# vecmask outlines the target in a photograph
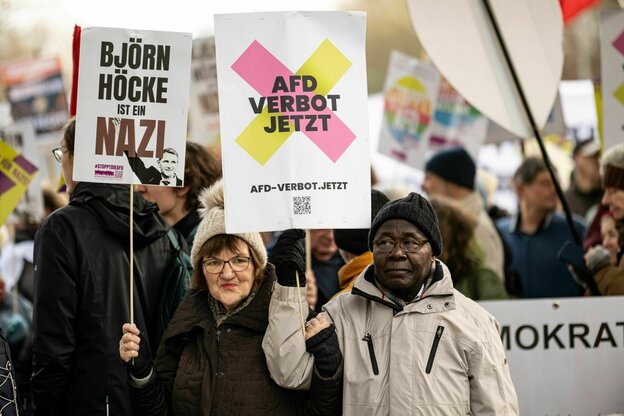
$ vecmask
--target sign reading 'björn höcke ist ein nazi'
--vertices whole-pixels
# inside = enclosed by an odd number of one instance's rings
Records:
[[[188,109],[192,37],[190,33],[163,32],[105,28],[84,28],[81,35],[74,168],[74,180],[91,182],[148,184],[166,186],[182,186],[183,179]]]

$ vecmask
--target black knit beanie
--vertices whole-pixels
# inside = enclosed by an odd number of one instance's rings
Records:
[[[444,179],[469,189],[474,190],[475,184],[476,167],[474,161],[464,148],[460,147],[456,147],[442,151],[433,156],[425,165],[425,171],[429,171]]]
[[[386,204],[377,215],[374,219],[368,237],[368,245],[372,252],[373,240],[378,230],[384,222],[394,219],[403,219],[415,225],[427,237],[432,248],[432,254],[436,256],[440,255],[442,248],[442,240],[439,228],[437,215],[434,209],[427,200],[420,194],[412,192],[404,198],[392,201]]]
[[[369,228],[363,229],[334,229],[334,239],[337,247],[345,251],[359,256],[360,255],[368,251],[368,236]],[[389,198],[382,192],[375,190],[371,190],[371,222],[384,205],[389,202]]]

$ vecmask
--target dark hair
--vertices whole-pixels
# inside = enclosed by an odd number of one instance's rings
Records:
[[[68,150],[69,154],[73,156],[74,152],[75,136],[75,127],[76,121],[75,116],[67,121],[63,128],[63,137],[65,144],[65,146]]]
[[[474,234],[477,223],[477,218],[450,201],[437,198],[431,198],[430,202],[437,214],[438,218],[440,231],[442,236],[443,246],[442,252],[439,257],[449,268],[453,281],[457,284],[464,276],[478,269],[482,260],[480,251],[475,240]]]
[[[513,177],[514,183],[517,185],[524,185],[532,183],[535,179],[542,171],[547,170],[547,167],[543,159],[536,157],[527,157],[518,168],[515,173]]]
[[[185,168],[184,175],[184,185],[189,187],[185,204],[185,210],[192,211],[199,209],[199,202],[198,198],[199,194],[203,188],[208,188],[222,176],[220,160],[213,156],[205,147],[193,142],[187,141],[186,146]]]
[[[264,277],[263,268],[259,257],[249,244],[244,240],[234,235],[228,234],[217,234],[206,241],[201,248],[200,253],[197,259],[197,264],[194,264],[193,271],[191,277],[190,287],[197,289],[208,289],[206,281],[201,263],[204,258],[214,256],[225,249],[234,252],[239,251],[241,244],[247,245],[254,267],[254,281],[252,291],[255,291],[260,285]]]

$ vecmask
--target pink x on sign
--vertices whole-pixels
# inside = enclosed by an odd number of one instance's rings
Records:
[[[234,71],[262,96],[257,100],[253,97],[248,98],[253,109],[258,114],[239,136],[236,141],[247,153],[263,166],[294,131],[301,131],[335,163],[355,139],[355,135],[334,113],[340,104],[340,95],[329,95],[332,88],[350,67],[352,63],[326,38],[295,74],[291,71],[256,40],[241,55],[231,67]]]

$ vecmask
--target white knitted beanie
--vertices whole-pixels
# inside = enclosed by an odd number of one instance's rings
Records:
[[[226,234],[224,218],[224,202],[223,181],[221,178],[210,187],[202,190],[198,198],[200,204],[199,213],[201,220],[193,244],[191,252],[191,260],[194,267],[198,267],[198,263],[202,247],[207,240],[216,235],[222,234]],[[254,250],[261,263],[263,269],[267,263],[267,252],[259,232],[252,232],[250,233],[236,233],[232,234],[242,239],[249,244],[250,248]]]

